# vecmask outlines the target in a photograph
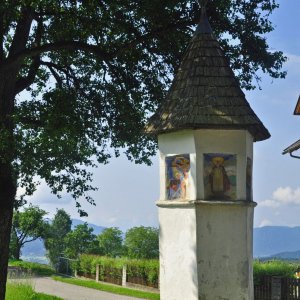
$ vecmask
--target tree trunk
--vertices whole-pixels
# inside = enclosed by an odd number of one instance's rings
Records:
[[[14,124],[12,116],[15,108],[15,89],[18,76],[21,67],[22,61],[15,61],[4,71],[0,72],[0,300],[5,300],[5,292],[6,288],[7,272],[9,253],[9,247],[11,230],[13,213],[13,207],[16,194],[17,184],[17,174],[13,172],[12,162],[14,161],[15,157],[14,128]],[[20,17],[16,27],[9,51],[8,58],[26,49],[26,44],[28,40],[31,24],[34,16],[33,9],[26,5],[20,9]]]
[[[16,260],[20,260],[21,250],[21,246],[19,245],[17,245],[15,254],[15,258]]]
[[[0,164],[0,247],[1,251],[0,258],[0,300],[4,300],[5,298],[6,285],[8,264],[9,252],[9,247],[11,230],[13,211],[13,203],[15,198],[16,190],[15,182],[12,175],[11,168],[10,164]]]

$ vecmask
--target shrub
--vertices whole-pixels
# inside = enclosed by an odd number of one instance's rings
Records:
[[[288,262],[276,260],[273,260],[265,262],[261,262],[257,260],[255,260],[253,266],[253,272],[254,282],[255,284],[259,284],[264,276],[276,276],[293,278],[295,275],[296,270],[297,272],[297,265]]]
[[[106,276],[109,276],[116,279],[122,279],[122,270],[124,265],[128,266],[127,267],[127,273],[129,276],[141,278],[148,283],[154,286],[158,285],[159,271],[159,262],[157,259],[147,260],[142,260],[122,258],[113,258],[102,256],[90,255],[84,254],[79,257],[78,271],[87,275],[96,275],[96,266],[98,263],[100,271],[99,280],[104,281]]]
[[[156,258],[151,260],[128,260],[127,263],[127,272],[129,276],[135,277],[139,277],[143,278],[146,282],[151,284],[152,285],[156,285],[158,284],[159,272],[159,262]]]

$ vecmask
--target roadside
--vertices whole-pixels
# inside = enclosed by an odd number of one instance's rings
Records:
[[[39,292],[45,293],[57,296],[62,298],[65,300],[75,300],[73,299],[80,300],[136,300],[137,298],[125,296],[118,295],[110,293],[104,292],[89,288],[74,285],[53,280],[49,277],[44,277],[40,278],[32,278],[31,281],[35,290]]]

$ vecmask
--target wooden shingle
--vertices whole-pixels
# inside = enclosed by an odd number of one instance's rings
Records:
[[[146,128],[147,133],[155,135],[186,129],[246,129],[251,133],[255,141],[265,140],[271,135],[251,108],[245,97],[233,72],[230,65],[212,31],[205,14],[204,13],[193,37],[188,46],[185,54],[167,96],[155,114],[150,118]]]

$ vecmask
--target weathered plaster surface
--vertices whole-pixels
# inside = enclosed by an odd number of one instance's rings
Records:
[[[159,207],[161,280],[160,284],[162,300],[216,300],[220,299],[237,300],[253,300],[252,270],[252,250],[253,212],[255,203],[244,201],[246,197],[246,171],[247,157],[253,159],[252,138],[248,131],[240,130],[231,131],[227,130],[193,130],[167,134],[159,135],[160,163],[160,200],[156,203]],[[203,201],[203,153],[222,153],[235,154],[237,158],[237,201]],[[190,154],[191,164],[187,197],[186,201],[174,200],[166,201],[165,156]]]

